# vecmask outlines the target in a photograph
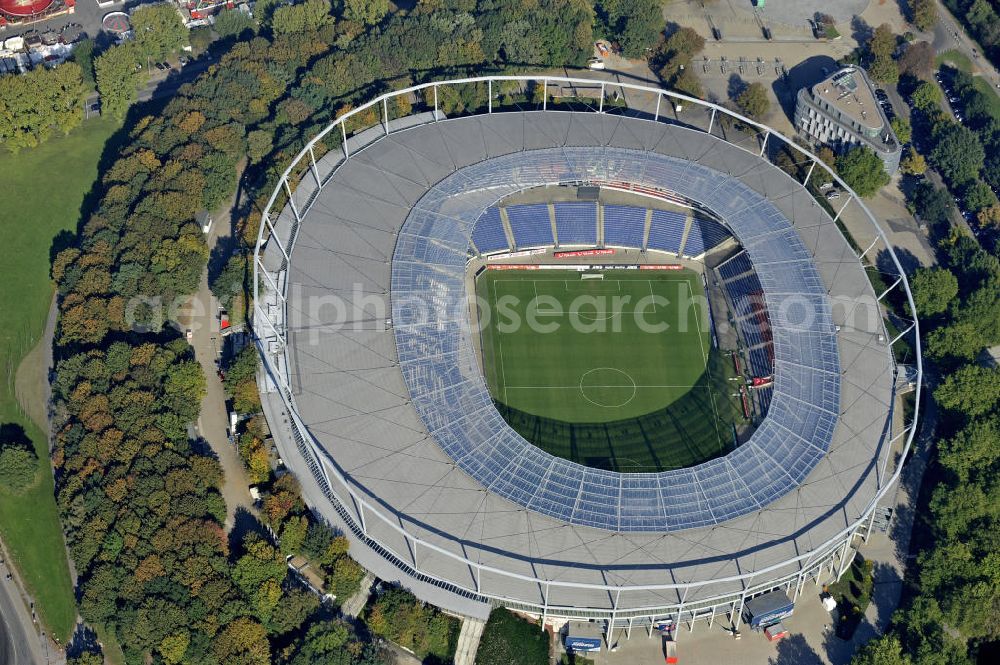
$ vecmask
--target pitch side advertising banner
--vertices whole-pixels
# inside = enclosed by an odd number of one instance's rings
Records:
[[[557,252],[553,253],[553,258],[565,258],[580,257],[599,256],[614,255],[616,250],[608,248],[609,249],[595,249]]]
[[[548,251],[544,249],[536,249],[502,253],[487,256],[487,261],[492,261],[516,258],[521,258],[544,254]]]
[[[485,269],[492,270],[549,270],[576,271],[581,272],[595,270],[681,270],[684,266],[671,264],[663,265],[610,264],[576,265],[554,264],[519,264],[517,265],[488,265]]]

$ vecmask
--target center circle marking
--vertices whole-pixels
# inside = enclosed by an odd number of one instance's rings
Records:
[[[637,385],[630,375],[625,371],[611,367],[598,367],[589,370],[582,375],[580,381],[580,388],[582,396],[588,401],[597,406],[604,408],[616,408],[624,406],[631,402],[637,394]],[[631,391],[627,398],[623,400],[614,399],[618,391],[621,396]],[[623,377],[627,383],[621,382]]]

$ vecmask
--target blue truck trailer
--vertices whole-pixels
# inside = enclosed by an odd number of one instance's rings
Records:
[[[760,595],[746,602],[743,609],[742,616],[743,621],[753,630],[761,630],[778,623],[793,613],[794,603],[783,590],[775,590]]]

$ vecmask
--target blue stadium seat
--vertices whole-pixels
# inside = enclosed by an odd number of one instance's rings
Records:
[[[647,209],[633,206],[609,205],[604,207],[604,244],[609,245],[642,248]]]
[[[652,215],[647,247],[653,249],[677,253],[679,250],[686,222],[686,216],[682,213],[670,211],[654,210]]]
[[[498,209],[490,207],[478,219],[473,229],[472,236],[472,242],[481,253],[488,253],[509,250],[508,240],[504,231]]]
[[[560,245],[597,245],[597,208],[595,203],[589,202],[566,202],[554,204],[557,234]]]
[[[685,243],[683,254],[690,257],[696,257],[717,246],[732,236],[725,226],[713,220],[699,218],[695,218],[690,232]]]
[[[723,263],[719,265],[718,270],[724,280],[730,280],[735,277],[743,274],[753,269],[750,259],[746,251],[741,251]]]
[[[547,204],[528,204],[511,206],[506,208],[507,215],[517,248],[522,248],[554,244]]]

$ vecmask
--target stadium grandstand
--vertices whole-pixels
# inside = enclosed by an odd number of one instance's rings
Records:
[[[263,362],[262,403],[282,458],[299,479],[311,509],[349,536],[351,555],[379,578],[400,583],[424,600],[467,616],[486,617],[493,606],[507,606],[556,629],[570,619],[596,620],[607,631],[648,634],[665,619],[677,625],[721,620],[738,628],[749,599],[779,589],[794,601],[841,576],[870,532],[879,502],[891,491],[912,439],[917,411],[900,409],[893,345],[908,333],[914,348],[919,402],[920,350],[916,320],[898,336],[889,336],[865,268],[869,256],[841,234],[837,221],[865,227],[898,274],[897,287],[910,296],[901,267],[864,204],[819,160],[769,128],[706,102],[632,84],[614,85],[684,110],[679,116],[618,108],[605,113],[602,96],[577,105],[548,104],[550,86],[583,82],[525,76],[435,82],[386,94],[344,115],[313,138],[286,170],[265,209],[254,259],[255,333]],[[756,426],[733,449],[700,463],[641,474],[597,468],[549,453],[528,441],[498,409],[483,374],[470,294],[477,275],[494,264],[505,269],[539,269],[572,260],[582,269],[691,270],[711,289],[716,275],[752,376],[772,379],[753,393],[769,404]],[[428,101],[403,117],[392,116],[395,95],[433,101],[438,86],[471,86],[491,92],[481,105],[450,119]],[[814,170],[843,187],[846,203],[831,215],[808,187]],[[771,163],[778,150],[792,150],[802,168],[795,178]],[[643,420],[608,433],[610,443],[637,441]],[[520,86],[525,94],[501,107],[496,82]],[[599,188],[598,201],[555,200],[577,188]],[[347,127],[374,111],[380,122],[352,133]],[[750,131],[721,130],[723,113]]]

